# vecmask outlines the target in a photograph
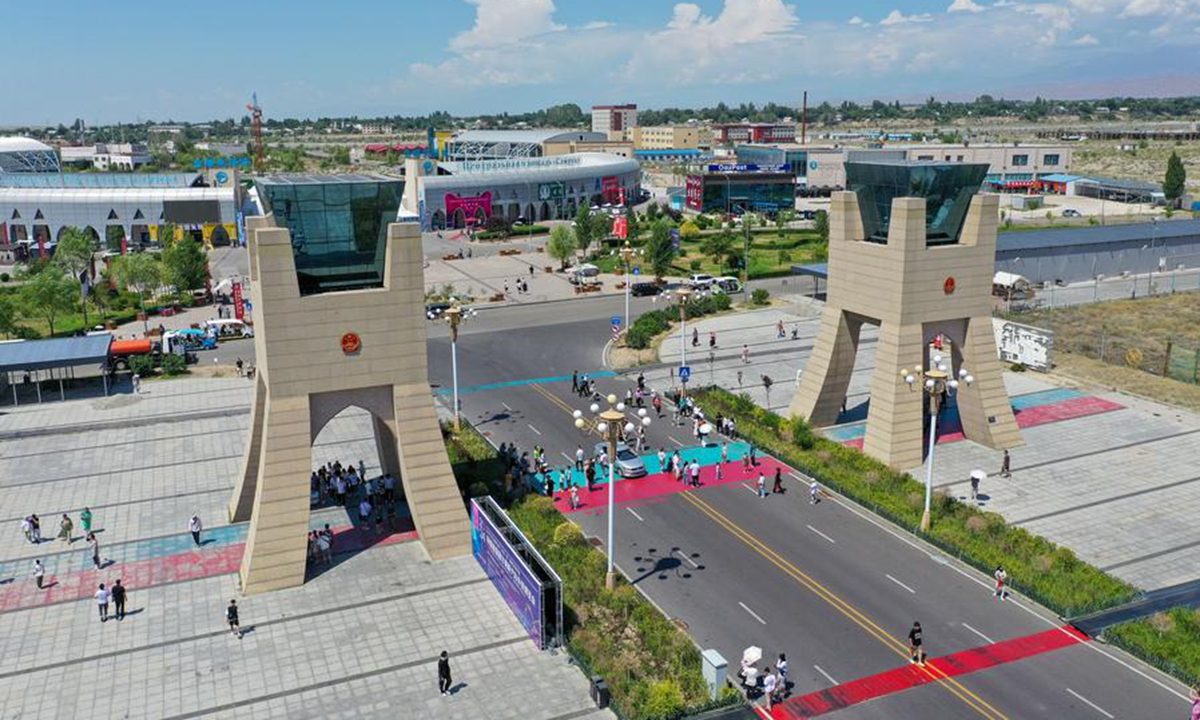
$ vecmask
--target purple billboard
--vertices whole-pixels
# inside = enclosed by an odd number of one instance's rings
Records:
[[[545,647],[542,623],[542,585],[480,505],[476,499],[471,499],[471,509],[473,554],[491,581],[539,649]]]

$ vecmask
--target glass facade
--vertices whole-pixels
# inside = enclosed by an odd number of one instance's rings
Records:
[[[266,211],[274,215],[277,225],[290,230],[300,292],[304,295],[345,290],[383,287],[387,226],[396,221],[405,183],[398,179],[367,175],[329,176],[270,176],[256,181]]]
[[[977,193],[987,174],[988,164],[972,164],[924,162],[846,162],[845,166],[848,189],[858,194],[867,240],[886,243],[893,199],[901,197],[923,197],[926,201],[926,232],[928,245],[949,244],[957,242],[972,197]]]
[[[795,207],[795,185],[793,176],[784,174],[747,174],[711,174],[703,176],[703,191],[702,212],[730,213],[757,212],[771,214]]]

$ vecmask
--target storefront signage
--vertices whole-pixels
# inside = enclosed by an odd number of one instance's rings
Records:
[[[476,217],[481,209],[484,219],[490,218],[492,214],[492,194],[490,190],[476,196],[462,197],[452,193],[447,193],[444,199],[447,218],[452,220],[456,212],[461,209],[466,217]]]
[[[615,202],[619,199],[620,193],[619,177],[615,176],[606,176],[601,179],[602,193],[605,201],[610,203]]]
[[[568,156],[557,156],[545,158],[532,158],[497,160],[465,161],[458,163],[459,173],[486,173],[525,169],[577,166],[581,164],[581,158]]]
[[[243,296],[242,283],[233,283],[233,293],[235,318],[239,320],[244,320],[245,314],[245,306]]]
[[[699,212],[703,212],[703,177],[699,175],[688,175],[686,182],[686,198],[685,203],[687,208]]]
[[[542,585],[475,499],[471,499],[472,540],[473,555],[532,640],[541,648],[545,646],[542,623]]]
[[[707,166],[709,172],[720,173],[764,172],[787,172],[790,167],[786,164],[772,164],[768,165],[750,164],[711,164]]]
[[[538,199],[543,201],[550,200],[561,199],[564,194],[564,185],[559,181],[558,183],[546,183],[538,185]]]

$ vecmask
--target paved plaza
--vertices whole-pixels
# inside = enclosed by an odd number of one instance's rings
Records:
[[[334,506],[313,511],[312,528],[329,524],[335,533],[333,565],[313,568],[304,587],[241,598],[236,575],[248,526],[226,524],[226,508],[243,449],[252,386],[240,378],[146,382],[143,393],[5,409],[0,419],[0,500],[7,530],[0,537],[0,717],[99,717],[166,718],[212,717],[611,718],[590,702],[586,677],[562,655],[538,651],[472,557],[429,563],[403,513],[383,536],[356,526],[344,509]],[[366,413],[348,410],[325,426],[314,447],[314,460],[364,461],[370,475],[378,471]],[[129,588],[128,617],[101,623],[92,596],[98,584],[119,579]],[[104,565],[95,570],[80,531],[79,512],[91,507]],[[436,656],[444,649],[450,651],[456,691],[448,698],[436,693]],[[43,522],[43,543],[30,545],[21,534],[20,521],[35,512]],[[223,614],[230,598],[238,598],[244,639],[228,634]],[[75,519],[75,543],[54,539],[64,511]],[[205,522],[201,547],[195,547],[186,525],[193,513]],[[38,589],[32,577],[33,560],[40,558],[46,566],[45,589]]]
[[[1012,522],[1072,549],[1083,559],[1148,591],[1200,578],[1200,530],[1193,511],[1200,503],[1200,415],[1109,390],[1085,387],[1053,375],[1005,372],[1005,380],[1026,445],[1012,452],[1012,478],[999,478],[1000,453],[961,438],[951,417],[942,429],[935,459],[935,485],[968,501],[970,471],[979,468],[990,473],[981,488],[981,505]],[[811,352],[822,304],[804,296],[783,296],[771,308],[704,319],[688,325],[684,350],[696,384],[714,384],[749,395],[761,406],[768,400],[761,378],[765,374],[773,380],[769,401],[771,410],[786,414],[797,386],[797,378]],[[826,435],[848,444],[861,446],[876,336],[874,328],[864,328],[845,411]],[[660,364],[644,371],[655,386],[673,386],[681,351],[678,330],[660,345]],[[709,331],[716,332],[717,348],[709,351]],[[692,329],[699,331],[699,347],[692,347]],[[742,361],[742,345],[749,349],[749,363]],[[778,322],[784,322],[784,338],[777,337]],[[916,477],[924,477],[923,467],[910,469]]]

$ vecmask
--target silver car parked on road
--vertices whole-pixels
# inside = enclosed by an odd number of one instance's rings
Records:
[[[617,444],[616,472],[623,478],[635,478],[647,475],[647,470],[641,458],[623,442]],[[595,445],[594,454],[598,458],[607,453],[609,446],[607,442],[600,442]],[[601,472],[606,472],[608,468],[597,468]]]

